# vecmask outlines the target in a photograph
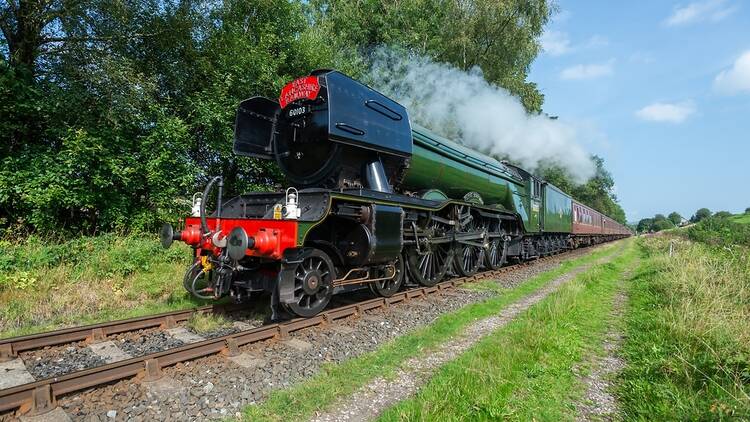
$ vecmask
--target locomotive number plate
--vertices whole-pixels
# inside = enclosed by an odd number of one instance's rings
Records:
[[[302,107],[291,108],[287,113],[287,117],[289,118],[293,118],[298,117],[307,113],[309,110],[307,106],[300,106]]]

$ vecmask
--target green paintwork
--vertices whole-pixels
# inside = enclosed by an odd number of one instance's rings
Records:
[[[297,232],[297,246],[302,246],[308,233],[313,227],[320,222],[299,222]],[[326,211],[326,216],[328,213]]]
[[[484,204],[511,211],[519,212],[515,198],[518,193],[525,193],[523,181],[514,171],[497,161],[439,136],[421,127],[413,126],[412,131],[414,141],[410,166],[401,185],[405,190],[416,191],[438,189],[450,198],[461,200],[468,192],[477,192],[481,197]]]
[[[542,200],[538,198],[531,198],[529,201],[529,208],[530,210],[529,215],[528,222],[525,222],[525,227],[527,232],[540,232],[542,227],[541,212],[542,204]]]
[[[571,197],[567,195],[552,185],[544,184],[544,205],[543,226],[545,232],[570,233],[572,230],[572,201]]]

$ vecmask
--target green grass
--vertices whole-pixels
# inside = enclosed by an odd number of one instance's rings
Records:
[[[444,366],[416,396],[402,402],[385,412],[381,417],[381,421],[412,420],[458,421],[467,420],[572,420],[575,416],[574,408],[570,403],[581,393],[581,386],[572,368],[592,351],[600,349],[612,308],[613,298],[625,269],[631,265],[636,255],[632,246],[610,263],[596,266],[581,274],[554,293],[522,314],[509,324],[483,339],[456,360]]]
[[[197,313],[190,317],[187,323],[188,327],[200,334],[214,331],[223,328],[229,327],[232,323],[225,317],[221,315]]]
[[[394,373],[399,366],[409,358],[427,353],[432,348],[455,335],[472,322],[495,314],[508,305],[531,293],[555,278],[579,266],[587,264],[613,253],[613,245],[607,245],[590,254],[565,262],[558,268],[544,273],[514,288],[504,290],[502,294],[482,302],[470,305],[452,313],[441,316],[434,323],[385,344],[377,350],[337,365],[325,365],[316,376],[292,388],[273,392],[267,400],[260,405],[248,406],[244,413],[244,419],[254,421],[280,421],[304,419],[331,405],[339,398],[352,393],[367,382],[379,376],[387,376]]]
[[[646,257],[645,270],[632,282],[623,353],[629,363],[622,376],[619,392],[627,419],[640,420],[750,420],[750,259],[746,249],[715,247],[676,238],[650,238],[641,241]],[[670,241],[675,249],[672,258],[668,253]]]
[[[165,251],[155,237],[107,235],[84,237],[62,243],[54,243],[33,237],[18,243],[0,241],[0,337],[8,337],[53,329],[65,326],[99,322],[105,320],[131,317],[201,305],[182,288],[182,277],[190,261],[191,251],[186,246],[177,244]]]
[[[747,213],[743,214],[735,215],[730,218],[733,222],[741,224],[750,224],[750,213]]]

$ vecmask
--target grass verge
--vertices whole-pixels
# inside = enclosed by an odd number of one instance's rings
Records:
[[[214,331],[231,326],[231,322],[224,316],[220,315],[197,313],[188,318],[187,326],[197,333],[201,334]]]
[[[628,365],[623,373],[620,391],[624,410],[628,419],[657,420],[695,420],[750,419],[750,257],[746,248],[718,248],[673,237],[654,237],[640,241],[647,259],[645,271],[632,281],[630,304],[628,310],[626,338],[623,350]],[[675,252],[669,257],[670,241]]]
[[[600,350],[612,308],[613,298],[623,273],[632,263],[636,255],[632,244],[625,252],[608,263],[594,267],[581,274],[507,325],[479,342],[456,360],[442,367],[426,386],[414,397],[398,404],[384,413],[379,420],[435,420],[446,421],[469,420],[560,420],[573,419],[575,408],[569,403],[580,395],[581,387],[576,375],[571,369],[590,352]]]
[[[403,362],[412,357],[426,353],[432,348],[459,332],[472,322],[495,314],[508,305],[538,289],[545,284],[579,266],[587,264],[613,253],[614,245],[607,245],[587,255],[563,263],[560,267],[537,276],[516,287],[504,290],[501,295],[476,304],[469,305],[457,311],[441,316],[432,324],[389,342],[374,351],[337,365],[327,365],[314,377],[292,388],[273,392],[268,399],[259,405],[248,406],[244,412],[244,419],[255,421],[279,421],[303,419],[333,404],[337,398],[351,394],[367,382],[378,376],[387,376],[393,373]]]
[[[31,237],[18,244],[0,240],[0,337],[8,337],[55,329],[65,326],[85,324],[187,308],[202,304],[182,288],[182,276],[189,263],[191,252],[185,245],[176,245],[165,251],[156,238],[135,235],[125,236],[108,234],[94,237],[84,237],[61,243],[50,243],[40,238]]]

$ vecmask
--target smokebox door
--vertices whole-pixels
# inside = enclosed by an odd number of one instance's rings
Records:
[[[280,107],[278,103],[265,97],[253,97],[240,103],[236,117],[234,133],[234,144],[233,149],[235,154],[239,155],[270,159],[273,155],[273,138],[275,134],[277,118],[280,112]]]

